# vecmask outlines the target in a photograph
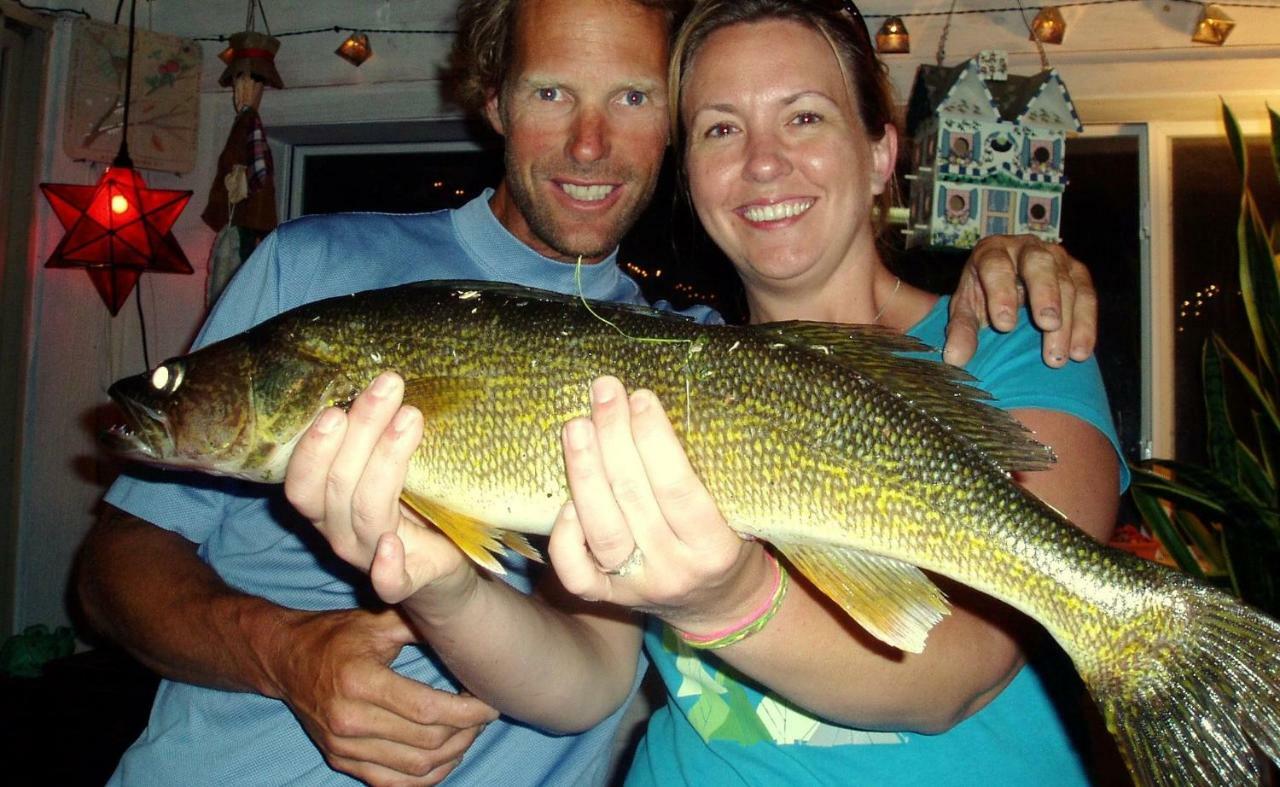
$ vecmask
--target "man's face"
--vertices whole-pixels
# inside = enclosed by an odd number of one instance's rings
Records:
[[[494,214],[514,235],[541,254],[564,261],[597,262],[613,250],[652,197],[667,139],[665,70],[667,57],[667,28],[663,12],[624,0],[527,0],[518,14],[514,59],[502,94],[491,97],[485,111],[496,129],[506,137],[506,176],[493,201]]]

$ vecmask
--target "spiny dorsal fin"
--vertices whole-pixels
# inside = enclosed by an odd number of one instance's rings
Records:
[[[595,300],[578,295],[547,290],[503,282],[476,280],[430,280],[401,286],[406,289],[421,288],[452,291],[455,297],[466,299],[484,298],[502,300],[519,307],[521,301],[537,300],[581,307],[585,301],[593,310],[602,315],[627,314],[649,317],[686,324],[693,322],[693,318],[673,312],[665,311],[646,305]]]
[[[823,546],[804,546],[774,542],[774,546],[784,553],[793,565],[869,632],[888,645],[916,654],[923,650],[928,632],[950,612],[943,593],[921,570],[907,563],[854,549]]]
[[[498,529],[472,518],[449,510],[430,500],[417,496],[406,490],[401,496],[405,503],[418,513],[430,521],[476,563],[497,574],[506,574],[505,570],[494,556],[503,554],[504,533]]]
[[[795,321],[763,324],[755,327],[792,347],[828,356],[865,378],[880,385],[897,396],[921,408],[933,419],[976,447],[1006,471],[1044,469],[1055,461],[1052,450],[1035,440],[1031,432],[1006,412],[986,403],[991,397],[984,391],[968,383],[975,379],[966,372],[939,361],[906,357],[899,353],[930,351],[929,347],[919,340],[884,327]]]

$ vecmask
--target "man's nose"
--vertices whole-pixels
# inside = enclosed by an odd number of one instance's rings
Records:
[[[608,119],[603,112],[590,108],[584,108],[576,114],[571,128],[566,152],[569,158],[580,163],[588,163],[607,158],[610,151],[610,129]]]

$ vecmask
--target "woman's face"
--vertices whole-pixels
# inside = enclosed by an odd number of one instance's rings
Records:
[[[823,285],[843,266],[873,259],[874,233],[870,219],[874,197],[883,191],[896,151],[896,138],[891,128],[879,142],[869,140],[832,47],[820,33],[793,21],[771,20],[722,28],[707,38],[691,64],[680,108],[687,133],[686,164],[694,207],[707,231],[734,263],[747,286],[773,289]]]

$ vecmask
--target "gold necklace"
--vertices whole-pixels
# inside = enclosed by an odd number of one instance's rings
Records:
[[[882,305],[872,321],[871,325],[878,325],[886,310],[900,289],[901,281],[900,277],[896,277],[895,286],[889,297]]]

